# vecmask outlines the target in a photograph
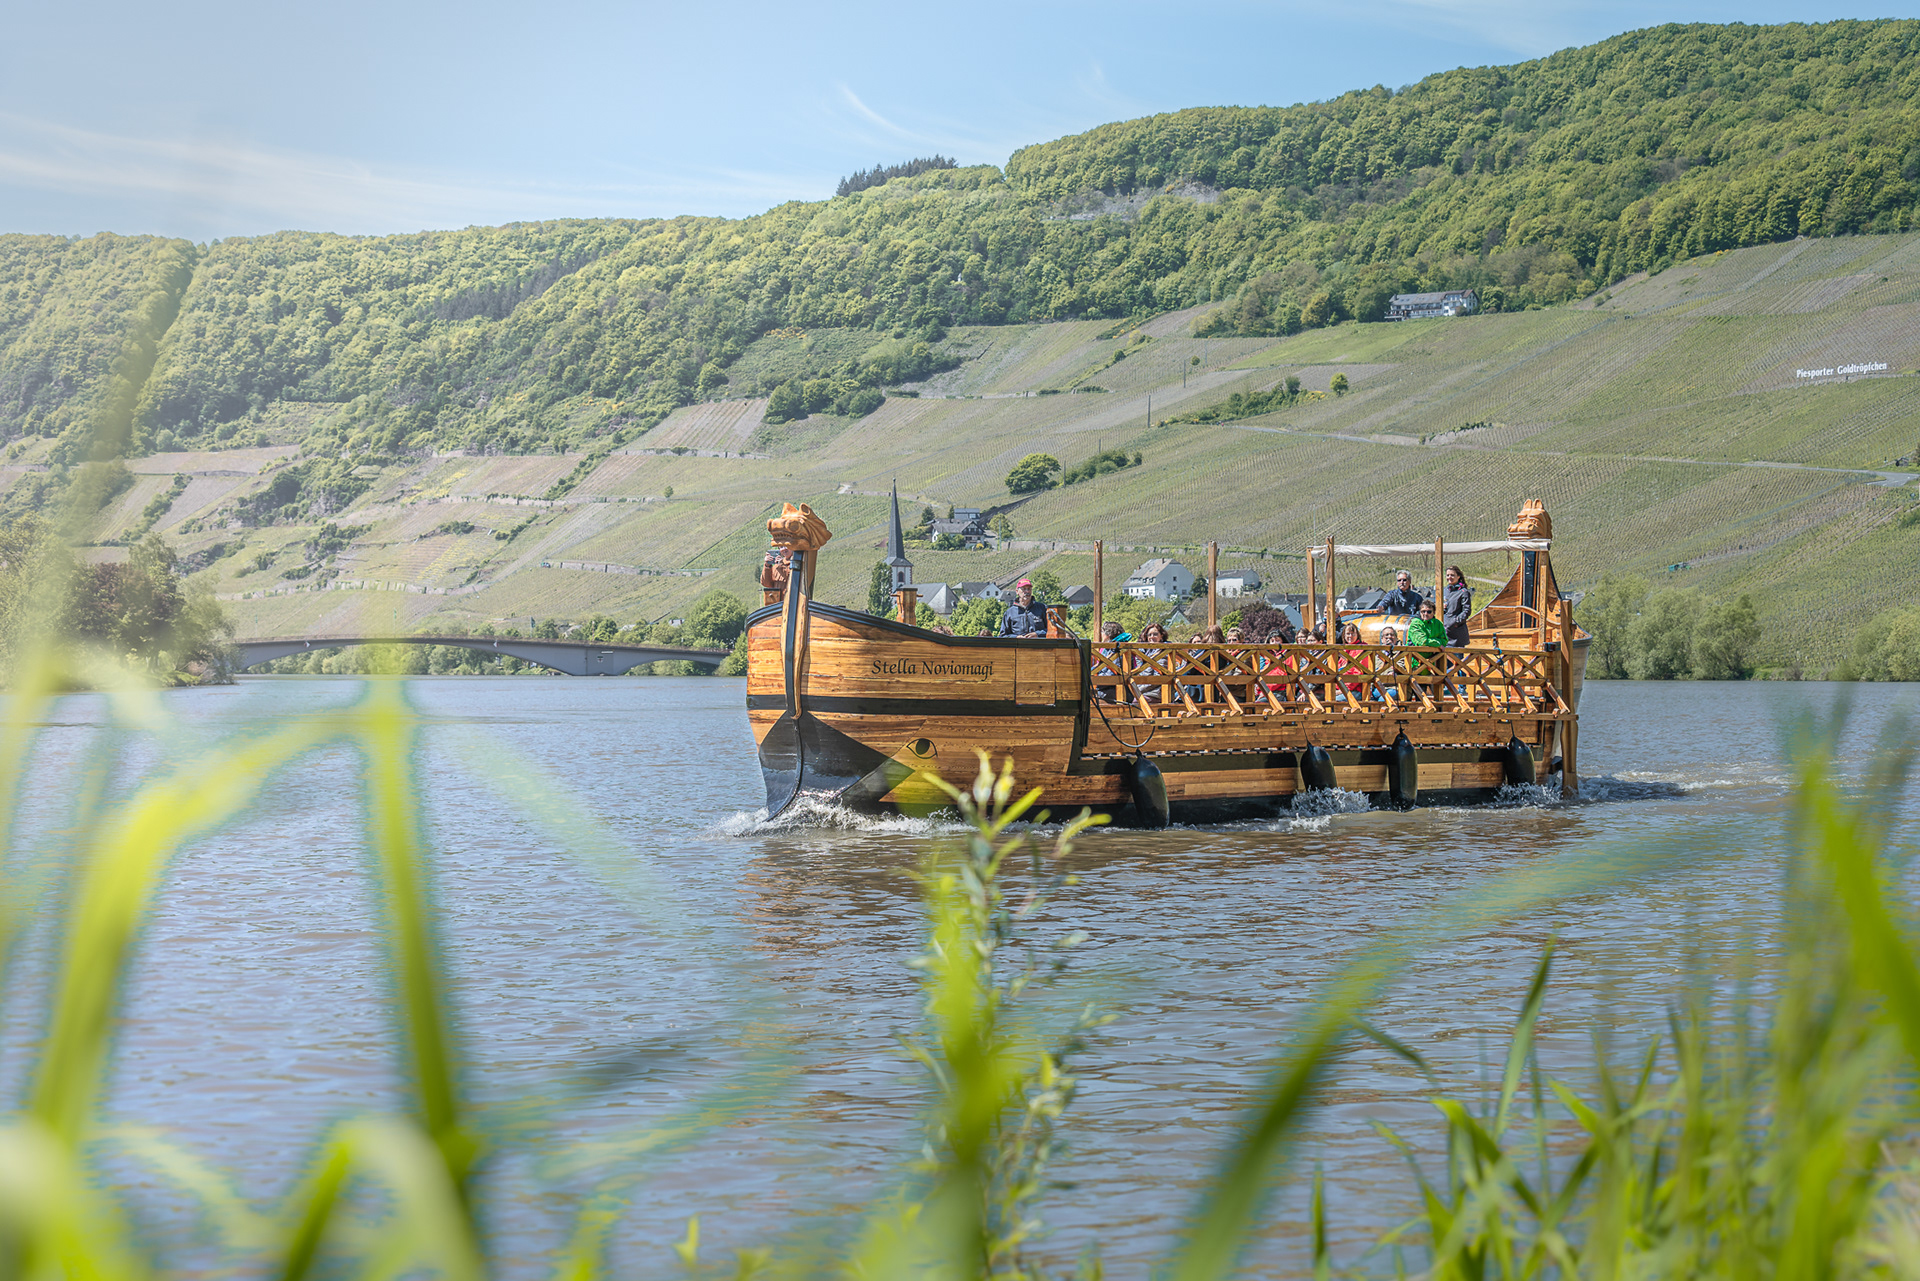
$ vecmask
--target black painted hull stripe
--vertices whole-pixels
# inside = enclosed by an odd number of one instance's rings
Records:
[[[1076,703],[1040,704],[1021,704],[997,700],[938,700],[809,695],[806,699],[806,710],[818,714],[861,715],[882,716],[1003,718],[1008,717],[1049,717],[1069,719],[1079,716],[1080,708]],[[760,694],[748,696],[748,710],[781,710],[787,705],[781,696]]]

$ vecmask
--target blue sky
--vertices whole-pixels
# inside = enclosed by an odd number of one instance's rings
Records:
[[[1289,105],[1379,83],[1395,87],[1448,68],[1519,61],[1666,21],[1800,21],[1914,15],[1920,0],[1864,5],[1778,0],[1588,3],[1551,0],[1272,0],[1266,3],[1033,3],[593,5],[343,3],[296,6],[204,2],[134,6],[110,1],[102,6],[15,5],[0,52],[0,232],[161,232],[200,240],[290,228],[380,234],[564,216],[746,215],[792,199],[822,199],[848,171],[940,151],[966,163],[1002,163],[1014,149],[1116,120],[1194,105]]]

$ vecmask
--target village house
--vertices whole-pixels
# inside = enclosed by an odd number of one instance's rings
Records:
[[[1078,608],[1091,605],[1095,602],[1096,596],[1091,586],[1085,585],[1075,585],[1065,589],[1063,593],[1064,603],[1071,608]]]
[[[1455,317],[1470,314],[1477,310],[1478,300],[1474,290],[1468,289],[1423,293],[1395,295],[1391,298],[1384,318],[1389,321]]]
[[[963,582],[954,585],[960,602],[981,598],[998,601],[1003,598],[1002,589],[996,582]]]
[[[1138,599],[1171,600],[1183,598],[1192,593],[1193,575],[1179,562],[1161,558],[1146,561],[1126,580],[1123,589],[1128,596]]]
[[[1258,591],[1262,585],[1262,580],[1257,572],[1250,570],[1239,570],[1222,573],[1215,584],[1216,594],[1222,598],[1235,598]]]
[[[932,586],[921,598],[921,602],[938,615],[945,617],[952,613],[958,602],[954,589],[947,584],[942,583]]]

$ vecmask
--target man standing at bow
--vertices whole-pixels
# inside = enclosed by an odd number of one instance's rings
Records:
[[[998,635],[1003,638],[1014,638],[1046,635],[1045,606],[1034,604],[1031,580],[1022,578],[1016,585],[1015,600],[1005,608]]]

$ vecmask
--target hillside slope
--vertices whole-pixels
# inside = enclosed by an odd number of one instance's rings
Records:
[[[131,424],[134,451],[297,442],[338,455],[457,449],[509,452],[629,445],[674,410],[714,395],[764,396],[781,364],[737,366],[772,331],[830,329],[871,335],[813,370],[878,385],[898,383],[898,361],[862,365],[857,356],[887,337],[933,343],[950,327],[1142,316],[1223,303],[1215,331],[1271,337],[1375,315],[1398,287],[1475,284],[1495,310],[1565,302],[1638,272],[1727,247],[1913,227],[1920,174],[1920,22],[1890,21],[1791,26],[1663,26],[1513,66],[1444,71],[1396,93],[1377,88],[1290,108],[1206,108],[1120,123],[1018,151],[1007,167],[936,171],[824,201],[788,203],[755,218],[558,222],[377,238],[296,232],[189,247],[137,238],[0,238],[0,438],[52,438],[56,463],[86,458],[104,429],[114,449]]]
[[[1721,595],[1749,592],[1762,612],[1764,664],[1819,675],[1840,659],[1851,628],[1920,588],[1912,461],[1920,443],[1920,234],[1808,240],[1700,256],[1585,305],[1455,320],[1337,327],[1283,338],[1197,339],[1191,311],[1108,337],[1106,321],[955,329],[947,342],[962,362],[861,420],[818,415],[775,429],[746,401],[679,409],[652,437],[609,455],[379,457],[330,482],[351,499],[327,515],[243,527],[294,469],[323,466],[289,445],[145,457],[96,536],[122,535],[177,473],[190,481],[156,525],[216,585],[245,634],[496,625],[606,613],[628,623],[674,617],[715,586],[750,600],[766,517],[784,500],[812,502],[836,532],[821,562],[820,596],[858,605],[882,544],[886,489],[896,479],[908,501],[1003,507],[1018,537],[1003,553],[915,553],[920,580],[1005,579],[1044,561],[1067,583],[1091,580],[1090,540],[1108,541],[1110,585],[1155,547],[1187,554],[1211,538],[1284,589],[1305,586],[1300,549],[1327,537],[1364,541],[1496,537],[1524,498],[1544,498],[1555,518],[1561,579],[1575,589],[1622,569]],[[1142,466],[1020,500],[1006,494],[1004,476],[1026,452],[1049,451],[1070,467],[1104,447],[1141,451]],[[1175,424],[1164,420],[1296,377],[1322,390],[1343,372],[1353,389],[1249,420]],[[45,441],[0,472],[0,483],[20,483]],[[767,338],[742,360],[773,360],[789,338]],[[1343,566],[1343,584],[1388,571],[1387,565]],[[1880,364],[1886,372],[1801,377],[1799,373]],[[1505,561],[1493,556],[1468,572],[1503,578]],[[1105,390],[1048,394],[1075,382]]]

